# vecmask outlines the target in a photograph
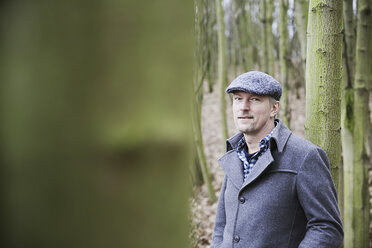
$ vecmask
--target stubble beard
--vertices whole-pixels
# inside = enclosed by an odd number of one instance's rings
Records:
[[[257,131],[255,127],[255,123],[252,119],[251,122],[252,123],[239,123],[239,119],[238,121],[237,119],[235,124],[238,130],[244,134],[253,134]]]

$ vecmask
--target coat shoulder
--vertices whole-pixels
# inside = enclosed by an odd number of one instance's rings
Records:
[[[305,139],[294,134],[292,134],[289,138],[287,143],[286,148],[287,149],[291,151],[306,155],[308,153],[312,151],[321,150],[322,150],[320,147]]]
[[[328,161],[327,155],[326,155],[325,151],[318,146],[307,140],[303,138],[296,135],[292,134],[289,138],[283,151],[280,157],[287,163],[291,164],[292,167],[295,166],[297,171],[300,168],[302,163],[309,157],[320,157],[324,161]]]

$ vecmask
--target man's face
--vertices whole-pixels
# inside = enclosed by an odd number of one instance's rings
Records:
[[[272,103],[269,96],[260,96],[245,92],[239,91],[233,93],[233,111],[234,121],[237,129],[241,132],[248,135],[262,135],[263,132],[265,132],[272,127],[275,116],[278,112],[279,108],[279,102]]]

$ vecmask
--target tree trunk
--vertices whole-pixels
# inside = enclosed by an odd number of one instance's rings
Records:
[[[245,10],[246,1],[244,0],[239,0],[237,6],[238,12],[237,23],[238,34],[240,47],[241,49],[241,60],[244,73],[252,69],[253,65],[252,54],[252,50],[251,46],[253,46],[250,41],[250,21],[251,23],[250,16],[250,12]]]
[[[203,66],[205,58],[205,54],[207,43],[206,35],[208,31],[206,27],[206,22],[202,22],[199,20],[203,20],[203,17],[210,18],[204,14],[209,12],[202,8],[207,7],[198,5],[198,1],[195,0],[194,2],[196,10],[195,19],[195,49],[196,67],[194,71],[194,88],[193,115],[192,117],[194,137],[194,143],[196,150],[196,155],[198,160],[195,166],[199,166],[199,168],[192,168],[192,174],[195,180],[199,178],[196,173],[200,171],[202,175],[203,182],[204,182],[207,188],[210,202],[212,203],[216,201],[215,191],[212,184],[212,178],[208,167],[207,160],[205,154],[202,136],[201,123],[201,113],[203,98],[203,86],[207,73],[207,68]],[[195,183],[199,183],[196,180]],[[202,29],[199,27],[204,27]]]
[[[347,46],[344,48],[345,52],[344,57],[345,55],[345,64],[347,84],[346,87],[350,88],[353,85],[355,72],[355,27],[353,7],[353,0],[344,0],[344,16],[345,36],[344,38],[346,42],[344,45]]]
[[[306,69],[306,51],[307,35],[306,33],[308,21],[308,12],[309,8],[308,7],[309,5],[308,0],[297,0],[299,1],[294,1],[295,11],[295,17],[296,29],[299,40],[301,52],[301,62],[302,72],[305,73]],[[305,84],[304,75],[300,75],[303,82]]]
[[[189,192],[187,170],[190,159],[190,147],[186,142],[191,136],[188,128],[190,124],[189,110],[192,73],[192,22],[192,2],[168,0],[161,3],[146,2],[147,8],[143,8],[143,2],[102,0],[82,1],[20,1],[3,1],[1,5],[0,90],[1,193],[1,247],[103,248],[108,247],[154,248],[175,247],[188,248],[188,232]]]
[[[354,102],[354,115],[353,142],[354,149],[353,151],[354,165],[352,169],[353,183],[352,182],[353,190],[348,189],[349,194],[352,194],[351,198],[353,206],[349,211],[353,212],[349,215],[353,218],[344,220],[349,223],[352,227],[351,233],[344,235],[352,235],[344,240],[349,243],[345,243],[345,247],[369,247],[369,204],[368,175],[368,157],[366,151],[367,135],[370,122],[368,102],[369,102],[370,80],[370,75],[371,71],[369,58],[371,51],[370,51],[372,14],[371,15],[372,5],[372,0],[362,0],[358,2],[357,16],[358,20],[357,25],[355,81]]]
[[[244,12],[246,21],[247,24],[245,28],[247,33],[247,43],[248,49],[247,56],[248,66],[249,66],[246,71],[253,70],[255,64],[259,64],[259,56],[257,56],[257,46],[259,46],[260,40],[260,36],[256,34],[260,34],[259,33],[260,26],[253,22],[252,17],[252,12],[251,10],[253,5],[254,4],[249,1],[248,2],[248,9],[247,11],[245,6],[244,8]]]
[[[226,47],[224,21],[224,14],[222,6],[222,0],[216,0],[217,24],[218,22],[218,80],[220,99],[220,109],[222,129],[223,138],[224,142],[228,137],[227,119],[226,114],[226,106],[225,93],[225,89],[227,85],[227,73],[226,52],[225,54]]]
[[[202,96],[200,93],[196,93],[194,106],[193,122],[194,140],[197,153],[198,163],[202,174],[202,178],[208,192],[210,204],[214,203],[217,199],[215,193],[212,183],[212,177],[209,170],[205,153],[204,148],[201,129],[201,116]]]
[[[202,68],[208,83],[208,88],[209,92],[213,92],[213,79],[211,79],[211,53],[213,49],[211,48],[212,44],[213,44],[211,40],[212,36],[212,30],[210,26],[212,15],[210,11],[211,6],[209,6],[207,1],[198,1],[197,3],[198,9],[196,18],[197,18],[195,25],[200,28],[199,34],[195,34],[200,36],[195,39],[199,39],[202,47],[201,48],[197,48],[199,52],[196,55],[196,57],[202,57],[202,63],[196,69]]]
[[[290,111],[288,103],[288,93],[289,89],[288,80],[288,54],[287,50],[288,44],[288,21],[287,17],[288,5],[288,0],[281,0],[279,4],[280,4],[280,20],[279,24],[280,42],[280,77],[283,90],[281,102],[281,117],[284,123],[290,128]]]
[[[267,13],[267,7],[266,0],[262,0],[260,3],[260,11],[261,13],[260,20],[262,24],[261,29],[261,43],[260,47],[261,59],[261,70],[267,73],[268,73],[269,69],[269,58],[268,51],[267,46],[268,48],[267,25],[267,16],[266,11]]]
[[[208,27],[207,25],[208,39],[209,41],[207,45],[208,53],[208,80],[209,92],[212,92],[214,87],[217,76],[216,75],[217,68],[218,54],[214,51],[218,50],[218,41],[217,43],[218,36],[216,30],[215,32],[215,27],[217,22],[216,7],[216,1],[214,0],[206,0],[206,4],[208,9]]]
[[[309,6],[308,38],[307,47],[306,89],[306,111],[305,136],[315,144],[323,148],[328,155],[330,162],[332,176],[337,189],[339,184],[339,173],[341,161],[341,138],[340,134],[341,94],[341,73],[342,53],[343,5],[341,0],[331,0],[322,2],[311,0]]]
[[[264,49],[268,50],[267,51],[268,59],[268,64],[267,73],[272,76],[275,77],[275,62],[274,51],[275,47],[274,42],[274,36],[272,30],[273,19],[274,7],[274,1],[272,0],[265,0],[266,2],[266,9],[267,7],[266,14],[266,26],[267,45]]]
[[[345,34],[343,39],[344,43],[343,52],[343,89],[341,121],[342,129],[341,128],[343,163],[343,171],[341,179],[341,185],[343,192],[339,192],[339,202],[341,214],[343,215],[344,231],[345,235],[344,242],[345,247],[353,247],[353,226],[352,222],[353,204],[352,200],[353,190],[353,168],[354,164],[353,151],[353,140],[354,118],[354,72],[355,68],[354,64],[355,54],[355,29],[353,7],[353,0],[344,0],[344,20]]]

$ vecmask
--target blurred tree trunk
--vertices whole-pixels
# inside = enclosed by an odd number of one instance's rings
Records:
[[[228,67],[232,73],[232,77],[234,78],[238,76],[238,68],[240,64],[241,52],[241,48],[239,42],[239,37],[237,21],[238,14],[237,13],[238,11],[236,5],[236,1],[229,1],[227,6],[225,10],[226,13],[230,13],[226,16],[230,17],[228,19],[228,39],[229,49],[228,49],[230,56],[230,61]]]
[[[224,142],[228,137],[228,132],[227,123],[226,110],[225,89],[227,85],[227,73],[226,52],[225,54],[226,46],[224,22],[224,14],[222,6],[222,0],[216,0],[216,8],[218,28],[218,80],[220,99],[220,111],[221,115],[222,135]]]
[[[267,40],[267,46],[263,49],[267,49],[268,63],[267,73],[272,76],[275,77],[275,62],[274,51],[275,47],[274,40],[274,36],[272,30],[273,19],[274,7],[274,1],[272,0],[263,0],[266,1],[266,7],[267,9],[265,13],[266,13],[266,23],[265,28]]]
[[[193,123],[194,139],[195,145],[197,152],[198,161],[197,165],[198,165],[202,174],[202,178],[208,191],[210,203],[214,203],[217,199],[216,198],[215,191],[212,184],[212,177],[209,170],[203,144],[201,125],[201,115],[202,101],[203,95],[201,91],[200,87],[195,87],[196,91],[195,92],[194,112],[193,117]],[[194,172],[194,178],[197,179],[198,177],[195,172],[199,170],[197,167]],[[203,82],[203,78],[196,82],[199,84]]]
[[[315,144],[321,147],[327,152],[330,162],[332,176],[337,189],[339,184],[339,178],[341,159],[341,138],[340,133],[341,121],[341,79],[342,51],[343,5],[341,0],[331,0],[322,2],[311,0],[309,6],[308,38],[307,47],[306,88],[306,111],[305,136]]]
[[[214,2],[210,5],[213,6],[212,11],[214,11],[210,14],[213,14],[213,24],[211,25],[213,34],[213,46],[211,47],[212,51],[211,52],[212,56],[211,57],[213,65],[213,71],[214,85],[216,85],[218,89],[218,64],[219,63],[218,56],[218,46],[219,42],[218,39],[218,27],[217,10],[216,1],[214,0],[209,0],[210,2]]]
[[[247,7],[244,8],[245,12],[245,17],[247,21],[247,25],[246,27],[248,47],[249,47],[247,55],[248,65],[252,65],[249,67],[247,71],[255,69],[254,68],[255,64],[259,65],[260,63],[260,57],[258,54],[258,48],[260,44],[260,40],[261,36],[259,35],[260,31],[260,25],[257,25],[252,19],[252,9],[254,4],[250,1],[247,2]],[[248,8],[247,10],[245,9]]]
[[[279,23],[280,43],[280,78],[283,89],[283,92],[281,102],[281,117],[284,123],[290,128],[290,111],[288,103],[288,93],[289,89],[288,80],[288,50],[287,52],[288,44],[288,21],[287,17],[288,5],[288,0],[280,0],[280,19]]]
[[[371,165],[372,163],[372,123],[371,121],[368,135],[368,143],[367,141],[368,146],[368,150],[367,150]],[[372,64],[372,42],[369,42],[369,58],[370,62],[368,63]],[[369,83],[370,87],[372,86],[372,76],[370,73],[370,79]],[[370,41],[372,41],[372,32],[370,32]],[[369,107],[369,112],[371,112],[371,110]],[[371,90],[371,88],[369,89]]]
[[[367,151],[370,161],[371,166],[372,164],[372,122],[370,122],[370,126],[368,134],[367,147]],[[372,32],[369,32],[370,37],[369,40],[369,60],[370,62],[368,63],[372,64]],[[372,83],[372,70],[370,74],[369,73],[369,78],[370,94],[372,93],[371,89]],[[371,109],[369,108],[368,107],[369,115],[370,116]]]
[[[196,2],[196,17],[197,21],[195,24],[198,34],[198,42],[197,46],[201,47],[197,49],[198,53],[195,58],[198,60],[198,65],[195,70],[202,70],[202,75],[208,82],[208,88],[209,92],[213,92],[214,79],[215,81],[214,70],[215,64],[213,60],[215,56],[214,39],[215,33],[213,29],[213,22],[215,18],[214,4],[210,4],[215,0],[205,0]]]
[[[193,126],[195,149],[196,147],[198,161],[195,165],[200,167],[194,169],[194,184],[200,183],[196,180],[200,177],[196,174],[199,170],[201,172],[203,181],[207,188],[210,202],[212,203],[216,201],[215,192],[212,183],[212,178],[208,166],[203,143],[201,125],[202,120],[201,115],[202,110],[203,94],[203,84],[207,73],[206,72],[207,68],[202,67],[203,59],[203,51],[206,45],[203,41],[203,37],[207,30],[204,30],[204,34],[201,33],[200,27],[204,22],[200,21],[206,13],[203,8],[198,5],[199,1],[195,0],[194,2],[196,11],[195,18],[195,43],[196,41],[195,50],[195,57],[197,60],[195,64],[194,87],[194,94],[195,94],[193,103],[194,107],[193,112]]]
[[[196,7],[196,13],[197,23],[195,23],[197,30],[195,30],[199,33],[197,46],[201,45],[198,49],[198,53],[195,58],[198,60],[199,66],[195,69],[202,70],[202,75],[208,82],[208,91],[212,93],[215,79],[215,63],[214,61],[216,56],[215,49],[216,51],[215,45],[216,41],[215,40],[216,32],[214,31],[215,19],[215,14],[214,0],[205,0],[201,1],[198,1]]]
[[[341,120],[342,130],[341,128],[343,163],[343,170],[341,184],[343,192],[339,192],[339,203],[341,212],[343,215],[344,231],[345,235],[344,242],[345,247],[353,247],[353,241],[354,239],[352,217],[353,209],[353,168],[354,164],[353,151],[353,140],[354,118],[354,78],[355,68],[354,64],[355,54],[355,28],[353,6],[353,0],[344,0],[344,24],[345,34],[343,40],[344,45],[343,48],[343,90]]]
[[[1,165],[1,222],[2,237],[0,241],[1,247],[18,248],[41,248],[122,247],[141,248],[188,247],[188,182],[187,171],[191,149],[187,143],[190,136],[188,117],[180,113],[188,113],[192,75],[192,21],[192,3],[185,1],[168,0],[161,4],[157,2],[96,0],[90,1],[2,1],[0,28],[1,38],[0,79],[1,123],[0,127]]]
[[[242,59],[242,66],[244,71],[246,72],[253,69],[253,54],[252,49],[253,45],[251,41],[250,31],[251,29],[251,20],[250,11],[246,11],[245,9],[246,4],[247,4],[245,0],[238,0],[237,8],[238,10],[238,15],[237,22],[239,41],[241,49]]]
[[[234,74],[234,78],[238,76],[239,72],[241,72],[241,69],[240,69],[243,65],[243,59],[245,51],[244,48],[241,43],[241,38],[243,34],[242,34],[239,25],[240,27],[240,18],[241,10],[238,5],[238,1],[232,1],[231,4],[231,12],[233,17],[231,23],[232,23],[233,41],[235,49],[234,48],[235,53],[235,57]]]
[[[247,56],[246,60],[248,61],[247,65],[249,66],[247,70],[248,71],[253,70],[255,65],[255,64],[259,64],[259,56],[256,56],[257,52],[257,47],[259,44],[259,40],[260,36],[258,35],[257,40],[258,41],[254,42],[254,38],[256,34],[258,34],[257,29],[259,29],[259,26],[254,24],[252,20],[252,16],[251,9],[252,3],[248,2],[248,10],[245,10],[245,19],[247,20],[247,24],[245,28],[247,33],[247,41],[248,49]]]
[[[345,219],[346,222],[353,223],[347,225],[352,225],[351,236],[346,239],[345,247],[369,247],[369,204],[368,173],[368,158],[366,148],[367,140],[366,140],[370,122],[368,102],[369,102],[370,82],[371,77],[370,56],[371,31],[372,16],[371,12],[372,8],[372,0],[358,0],[357,15],[356,58],[354,92],[354,123],[353,131],[354,165],[352,169],[353,182],[352,185],[353,187],[352,192],[348,191],[352,194],[351,199],[353,205],[352,210],[351,219]]]
[[[210,93],[212,92],[216,77],[215,72],[216,65],[215,61],[217,60],[215,51],[217,50],[216,47],[217,42],[216,41],[216,33],[214,29],[214,28],[216,24],[216,14],[215,1],[213,0],[204,0],[204,8],[206,9],[207,23],[205,33],[206,31],[207,39],[206,47],[207,51],[207,70],[208,88]]]
[[[230,22],[230,34],[228,37],[229,42],[229,47],[228,51],[230,51],[230,62],[228,68],[232,69],[233,77],[234,78],[238,76],[238,69],[239,61],[241,54],[241,52],[238,39],[238,30],[235,19],[235,5],[233,1],[231,1],[229,6],[230,10],[229,10],[232,14],[232,16]]]
[[[262,24],[261,29],[261,42],[260,46],[261,60],[261,70],[267,73],[269,73],[269,64],[268,45],[268,38],[267,33],[268,35],[267,28],[268,25],[267,20],[267,5],[266,0],[262,0],[260,3],[260,20]]]
[[[344,37],[345,43],[345,49],[344,47],[345,55],[344,53],[346,74],[347,86],[350,88],[352,88],[354,80],[355,70],[355,23],[354,18],[355,20],[353,9],[353,0],[344,0],[344,25],[345,33]]]
[[[303,84],[305,84],[305,80],[306,64],[306,51],[307,35],[306,33],[308,21],[309,0],[299,0],[298,1],[294,1],[295,11],[295,17],[296,29],[300,45],[301,53],[301,61],[302,75],[300,75],[302,80]]]

